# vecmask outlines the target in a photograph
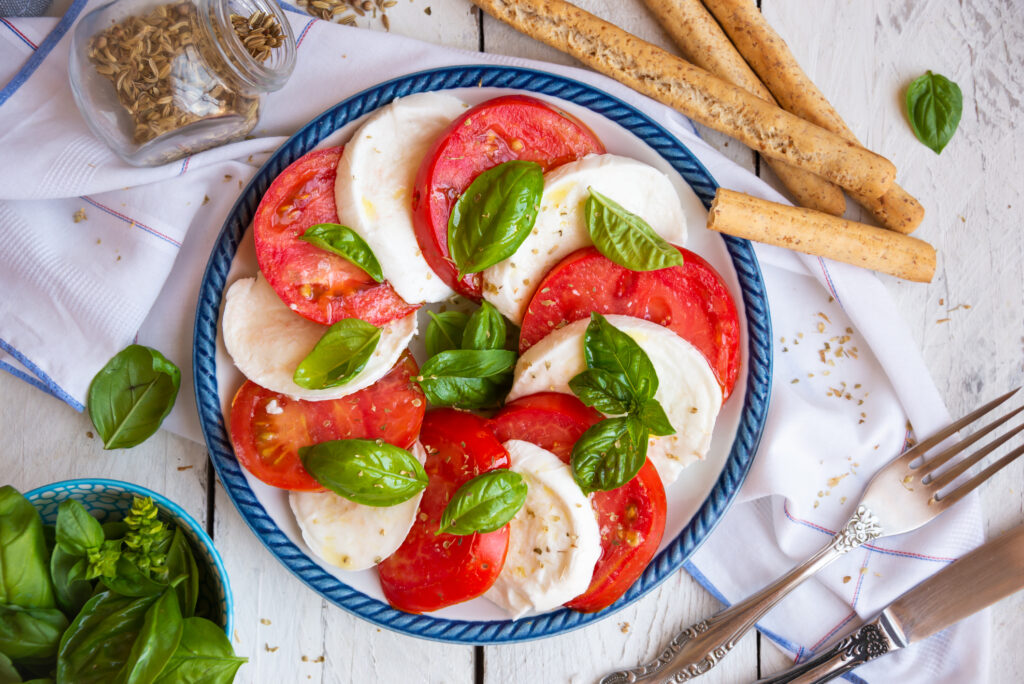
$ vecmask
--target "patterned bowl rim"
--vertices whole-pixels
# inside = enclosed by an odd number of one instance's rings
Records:
[[[654,558],[632,587],[615,604],[597,613],[584,614],[563,609],[517,620],[475,621],[404,613],[351,587],[324,570],[284,534],[256,497],[234,456],[221,408],[217,385],[215,353],[220,305],[232,259],[266,189],[283,169],[341,127],[399,97],[417,93],[458,88],[489,87],[522,90],[567,100],[619,125],[649,145],[679,173],[708,208],[719,185],[695,155],[658,123],[631,105],[589,84],[529,68],[485,65],[469,65],[426,70],[389,80],[359,92],[321,113],[281,145],[252,178],[229,213],[215,243],[200,286],[194,331],[193,370],[198,414],[212,462],[230,498],[248,526],[275,557],[309,587],[334,604],[374,624],[413,636],[452,643],[481,645],[519,642],[560,634],[606,618],[647,594],[681,567],[709,535],[733,501],[750,468],[765,425],[772,377],[772,338],[767,296],[756,255],[748,241],[722,235],[740,283],[747,321],[749,355],[744,403],[734,441],[720,476],[700,508],[678,536]]]
[[[233,596],[229,578],[221,556],[208,533],[192,516],[179,505],[161,494],[143,486],[134,483],[111,479],[83,478],[55,482],[29,490],[23,495],[33,504],[43,495],[59,488],[73,488],[87,486],[119,487],[134,494],[152,498],[159,507],[167,511],[176,522],[183,522],[208,551],[213,563],[215,573],[224,591],[225,632],[229,638],[233,640],[234,620]]]

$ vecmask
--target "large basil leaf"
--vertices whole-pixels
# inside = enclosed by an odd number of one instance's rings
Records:
[[[68,626],[68,620],[61,611],[53,608],[24,608],[12,605],[0,605],[0,651],[14,661],[37,661],[55,656],[63,633]]]
[[[503,349],[506,341],[507,330],[504,318],[490,302],[483,301],[479,309],[469,317],[461,342],[461,348],[468,350],[480,350]]]
[[[33,506],[11,485],[0,486],[0,604],[10,604],[30,608],[54,608],[56,603],[48,569],[49,558],[41,518]]]
[[[105,538],[101,524],[87,510],[78,500],[68,499],[59,504],[56,528],[56,543],[66,551],[74,555],[84,555],[88,550],[100,548]]]
[[[86,578],[89,565],[86,557],[73,555],[57,545],[52,552],[50,563],[50,571],[56,598],[59,606],[65,613],[72,616],[76,615],[93,594],[93,583]]]
[[[116,684],[152,684],[157,678],[176,650],[181,639],[184,625],[176,592],[169,587],[146,612],[142,626],[132,646],[124,666],[116,680]]]
[[[684,261],[681,252],[661,237],[640,217],[630,212],[614,201],[591,188],[584,208],[586,223],[592,240],[599,251],[606,257],[617,264],[633,271],[650,271],[683,265]]]
[[[155,432],[173,407],[180,384],[180,371],[176,366],[155,349],[139,345],[130,345],[113,357],[93,379],[88,392],[88,409],[92,422],[103,441],[105,449],[128,448],[143,442]]]
[[[658,436],[669,436],[675,434],[676,430],[671,424],[661,404],[656,399],[649,399],[644,403],[639,412],[638,417],[643,426],[651,433]]]
[[[362,439],[344,439],[324,442],[310,447],[300,448],[299,453],[304,467],[318,482],[340,496],[364,505],[380,507],[392,506],[407,501],[426,487],[428,479],[423,467],[411,453],[388,443]]]
[[[461,408],[483,408],[498,403],[505,394],[511,382],[516,356],[514,352],[506,350],[449,350],[431,357],[421,368],[421,374],[417,379],[429,401],[436,406],[457,406]]]
[[[463,334],[469,319],[466,313],[455,311],[449,311],[438,313],[427,311],[431,319],[425,334],[425,345],[428,358],[444,351],[460,349],[462,345]]]
[[[248,659],[235,656],[230,642],[223,630],[210,621],[202,618],[192,617],[184,620],[184,629],[177,649],[154,684],[228,684],[232,682],[238,669]]]
[[[158,596],[135,598],[121,596],[105,590],[89,600],[61,638],[57,661],[57,681],[79,684],[109,684],[114,681],[124,666],[145,620],[146,613]]]
[[[11,660],[4,654],[0,652],[0,684],[20,684],[22,681],[21,677],[15,668]]]
[[[481,474],[462,485],[455,493],[443,512],[437,534],[469,535],[478,532],[486,533],[499,529],[513,518],[525,502],[528,489],[526,483],[520,474],[506,469],[495,469]]]
[[[587,367],[601,369],[619,377],[631,389],[637,406],[641,405],[649,399],[653,398],[658,388],[658,378],[654,367],[646,353],[630,336],[611,325],[604,316],[596,312],[591,312],[591,320],[586,329],[584,337],[584,355]]]
[[[370,247],[359,234],[350,228],[342,225],[330,223],[321,223],[309,227],[299,238],[320,248],[333,253],[356,265],[364,271],[378,283],[383,282],[383,276],[380,264]]]
[[[456,202],[450,215],[448,229],[448,241],[450,254],[460,274],[478,272],[511,256],[527,237],[536,220],[543,188],[543,172],[541,167],[533,162],[513,160],[498,165],[480,174],[469,186]]]
[[[571,457],[571,465],[574,479],[585,494],[600,490],[613,490],[629,482],[639,471],[646,459],[647,443],[647,432],[636,417],[631,415],[602,420],[589,428],[574,445]]]
[[[123,556],[116,561],[115,572],[112,576],[101,576],[101,582],[110,590],[125,597],[147,597],[159,595],[166,589],[166,584],[151,578],[140,569],[137,564]]]
[[[943,76],[928,71],[911,83],[906,94],[906,104],[908,117],[916,137],[937,154],[941,152],[954,135],[960,121],[962,112],[962,93],[958,85]]]
[[[199,591],[199,573],[196,561],[187,537],[180,528],[176,528],[167,554],[166,567],[169,578],[183,577],[184,579],[175,586],[181,608],[181,612],[184,617],[192,617],[195,613]]]
[[[381,330],[368,322],[355,318],[343,319],[332,325],[317,343],[311,352],[300,363],[294,373],[293,380],[299,386],[308,389],[324,389],[345,384],[364,368],[371,357],[380,339]]]
[[[612,415],[621,415],[630,411],[634,404],[633,394],[629,386],[616,374],[597,368],[589,368],[574,376],[569,383],[570,390],[586,405],[590,406],[605,414]]]

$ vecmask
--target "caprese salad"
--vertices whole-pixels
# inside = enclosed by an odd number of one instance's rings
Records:
[[[668,487],[708,451],[717,416],[738,378],[740,329],[735,305],[718,272],[685,247],[689,219],[668,176],[641,161],[607,153],[600,139],[583,123],[545,101],[517,93],[470,106],[447,93],[425,93],[396,100],[371,115],[344,146],[314,150],[294,162],[274,180],[256,210],[253,231],[259,272],[233,282],[226,294],[221,327],[225,346],[246,380],[231,402],[230,433],[237,459],[256,479],[285,490],[305,543],[324,563],[346,570],[377,569],[384,598],[397,609],[419,614],[484,596],[515,618],[564,606],[583,612],[600,611],[624,594],[653,558],[665,532]],[[408,349],[420,322],[426,351],[417,362]]]

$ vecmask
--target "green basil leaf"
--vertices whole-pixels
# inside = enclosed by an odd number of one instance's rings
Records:
[[[428,357],[432,357],[444,351],[460,349],[462,345],[463,334],[469,319],[466,313],[455,311],[449,311],[438,313],[427,311],[431,319],[425,334],[425,344]]]
[[[646,459],[647,433],[636,417],[626,416],[605,419],[590,427],[574,445],[571,457],[571,465],[574,479],[585,494],[600,490],[605,491],[615,489],[629,482],[639,471]]]
[[[93,379],[88,392],[88,409],[92,422],[103,441],[105,449],[128,448],[138,445],[154,434],[174,406],[180,383],[180,370],[155,349],[139,345],[130,345],[113,357]]]
[[[48,569],[49,561],[42,520],[33,505],[11,485],[0,486],[0,604],[8,604],[31,608],[54,608],[56,603]]]
[[[318,482],[338,495],[363,505],[383,507],[396,505],[412,498],[426,487],[428,479],[422,465],[410,452],[385,442],[361,439],[342,439],[329,441],[300,449],[299,454],[304,467]]]
[[[56,528],[56,541],[58,545],[71,554],[80,556],[85,554],[89,549],[95,549],[100,547],[105,539],[102,527],[98,520],[92,516],[80,502],[74,499],[67,499],[59,504]]]
[[[443,512],[437,534],[469,535],[476,532],[487,533],[501,528],[513,518],[525,502],[528,489],[526,483],[520,474],[506,469],[495,469],[481,474],[465,483],[457,490]]]
[[[40,678],[36,679],[28,680],[23,684],[54,684],[54,681],[50,678]]]
[[[505,394],[511,382],[516,356],[515,352],[504,350],[448,350],[431,357],[421,368],[421,374],[417,379],[428,399],[434,406],[457,406],[463,408],[483,408],[498,403]]]
[[[151,578],[140,569],[137,564],[126,557],[121,555],[116,562],[114,575],[101,577],[101,581],[109,590],[126,597],[146,597],[160,595],[166,588],[166,584]]]
[[[104,534],[106,540],[115,540],[122,539],[127,533],[129,528],[124,521],[109,521],[101,524]]]
[[[88,562],[85,557],[72,554],[57,546],[51,554],[50,571],[58,606],[67,614],[75,616],[92,595],[93,591],[93,583],[87,579]]]
[[[570,390],[586,405],[590,406],[607,415],[619,415],[628,413],[633,405],[633,393],[629,386],[616,374],[597,368],[590,368],[574,376],[569,383]]]
[[[450,215],[448,227],[448,241],[450,254],[460,275],[478,272],[511,256],[527,237],[535,224],[543,189],[543,172],[541,167],[533,162],[513,160],[498,165],[480,174],[469,186],[456,202]]]
[[[507,330],[504,318],[490,302],[483,301],[479,309],[470,316],[466,325],[461,345],[464,350],[481,350],[504,349],[506,340]]]
[[[592,240],[599,251],[610,260],[621,266],[634,271],[650,271],[683,265],[684,259],[680,251],[665,240],[652,229],[648,223],[609,198],[592,189],[584,207],[586,223]]]
[[[654,367],[646,353],[630,336],[611,325],[603,315],[593,311],[584,336],[584,355],[588,368],[597,368],[615,375],[631,389],[636,405],[641,405],[654,396],[658,388],[658,378]]]
[[[381,330],[368,322],[355,318],[343,319],[332,325],[317,343],[313,349],[300,363],[294,373],[293,380],[299,386],[308,389],[322,389],[339,386],[348,382],[365,367],[380,340]]]
[[[350,228],[342,225],[331,223],[322,223],[311,226],[301,235],[300,239],[339,256],[359,267],[378,283],[383,282],[383,276],[380,264],[369,246],[360,235]]]
[[[61,636],[68,627],[68,620],[60,610],[53,608],[24,608],[13,605],[0,605],[0,651],[15,662],[26,661],[34,662],[51,658],[56,655]]]
[[[154,684],[230,684],[240,666],[247,662],[246,658],[236,657],[230,641],[222,629],[207,619],[192,617],[184,620],[184,629],[177,649]]]
[[[11,660],[4,654],[0,652],[0,684],[21,684],[22,680],[21,677],[15,668]]]
[[[183,581],[175,586],[183,617],[192,617],[195,613],[199,591],[199,570],[190,544],[187,537],[181,529],[176,528],[168,552],[165,566],[169,577],[184,577]]]
[[[942,76],[928,71],[913,81],[906,92],[906,105],[908,117],[913,131],[918,139],[938,155],[953,137],[961,118],[963,103],[961,90],[957,84]]]
[[[647,431],[657,436],[669,436],[675,434],[676,431],[669,420],[661,404],[656,399],[649,399],[641,407],[638,418]]]
[[[184,626],[177,595],[174,589],[168,588],[145,613],[143,624],[115,684],[153,684],[177,649],[182,636]]]
[[[61,682],[73,682],[77,684],[109,684],[114,681],[124,666],[142,627],[149,607],[156,602],[157,596],[136,598],[124,597],[105,590],[90,599],[68,628],[61,640],[57,660],[56,679]]]
[[[456,407],[464,409],[483,409],[493,407],[500,403],[511,387],[513,376],[510,372],[502,375],[484,378],[439,377],[420,381],[420,386],[428,400],[433,406],[444,407]]]

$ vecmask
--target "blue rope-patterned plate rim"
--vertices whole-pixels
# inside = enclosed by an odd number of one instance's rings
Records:
[[[675,540],[657,555],[627,593],[604,611],[588,614],[563,609],[517,620],[483,621],[457,620],[404,613],[351,587],[324,570],[286,536],[257,499],[234,456],[222,413],[216,378],[215,357],[219,309],[233,258],[262,196],[278,173],[341,127],[397,99],[417,93],[467,87],[490,87],[523,90],[567,100],[608,119],[634,134],[664,158],[692,188],[708,208],[719,185],[693,153],[654,120],[623,101],[583,82],[527,68],[480,65],[433,69],[396,78],[360,92],[322,113],[287,140],[255,175],[233,207],[214,246],[200,287],[194,332],[193,370],[199,417],[213,465],[242,518],[271,553],[303,582],[334,604],[374,624],[417,637],[455,643],[480,645],[518,642],[556,635],[596,622],[636,601],[678,570],[710,534],[735,497],[751,466],[767,416],[772,373],[771,326],[766,292],[755,253],[748,241],[723,235],[740,283],[747,320],[749,348],[746,394],[734,442],[720,476],[704,503]]]

